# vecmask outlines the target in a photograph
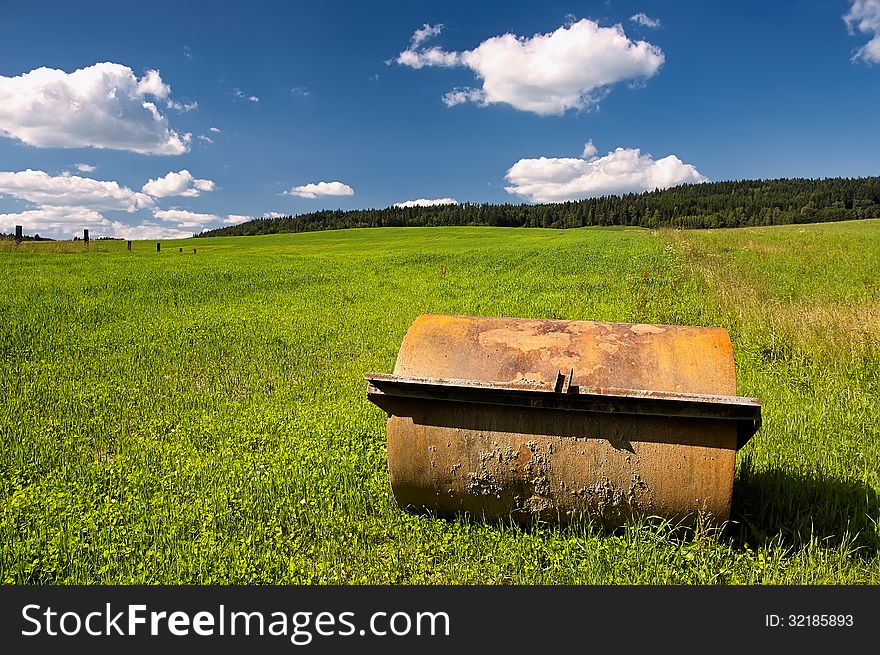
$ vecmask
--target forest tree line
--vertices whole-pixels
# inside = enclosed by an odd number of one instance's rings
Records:
[[[327,210],[275,218],[259,218],[237,225],[205,231],[196,236],[236,236],[368,227],[463,226],[485,226],[571,228],[590,226],[637,226],[649,228],[668,227],[692,229],[775,225],[880,218],[880,177],[853,178],[747,180],[691,184],[636,194],[614,195],[561,203],[541,204],[465,204],[418,207],[351,210]]]

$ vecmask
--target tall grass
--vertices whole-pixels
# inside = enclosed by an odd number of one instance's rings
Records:
[[[525,230],[494,228],[379,229],[171,242],[136,242],[130,254],[124,242],[0,244],[0,395],[0,581],[15,583],[573,583],[628,584],[877,583],[880,579],[878,384],[880,220],[837,224],[704,232],[653,232],[639,229]],[[539,525],[531,529],[410,515],[396,508],[388,483],[384,445],[385,414],[365,400],[364,370],[391,371],[403,335],[416,315],[425,312],[726,326],[735,342],[740,393],[763,397],[765,425],[740,454],[732,520],[723,530],[703,526],[687,533],[650,518],[608,535],[586,521],[561,529]]]

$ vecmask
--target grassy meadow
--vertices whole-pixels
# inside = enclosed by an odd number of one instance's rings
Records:
[[[0,244],[0,582],[23,584],[111,583],[428,584],[880,584],[880,220],[828,224],[704,231],[654,231],[636,228],[558,230],[487,228],[390,228],[162,242],[136,242],[130,254],[124,241]],[[724,529],[701,527],[687,534],[649,518],[608,534],[586,521],[563,528],[504,526],[412,515],[397,508],[386,476],[384,413],[365,399],[364,371],[391,372],[402,337],[415,317],[424,312],[721,326],[730,330],[737,362],[739,394],[762,397],[764,426],[738,455],[733,514]]]

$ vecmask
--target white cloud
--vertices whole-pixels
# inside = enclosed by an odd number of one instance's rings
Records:
[[[597,148],[596,148],[591,139],[585,143],[582,153],[581,158],[585,160],[591,160],[595,158],[598,152]]]
[[[396,63],[418,69],[427,66],[435,66],[452,67],[460,64],[460,54],[455,52],[447,52],[436,46],[425,48],[421,47],[424,42],[440,34],[444,26],[440,24],[433,26],[426,23],[422,28],[416,30],[411,38],[409,47],[397,56]],[[385,64],[390,64],[393,60],[388,60]]]
[[[197,138],[202,141],[210,144],[214,143],[214,139],[211,138],[205,135],[198,135]]]
[[[161,198],[173,196],[196,197],[202,192],[214,191],[215,185],[211,180],[194,178],[188,170],[184,169],[178,172],[170,172],[163,177],[149,180],[142,188],[143,192],[157,198]]]
[[[471,88],[456,88],[448,92],[442,97],[445,106],[450,107],[468,102],[473,102],[477,104],[486,106],[485,95],[482,90]]]
[[[254,103],[259,103],[259,97],[252,95],[249,96],[242,91],[238,88],[236,88],[232,91],[234,96],[239,99],[246,99]]]
[[[17,213],[0,214],[0,227],[21,225],[29,231],[53,238],[69,237],[82,234],[82,229],[89,229],[91,237],[120,235],[119,229],[135,230],[137,228],[106,219],[101,212],[105,210],[124,211],[130,213],[153,206],[154,202],[150,196],[132,190],[113,181],[102,181],[66,174],[51,176],[42,171],[28,170],[18,172],[0,172],[0,194],[32,203],[36,206]]]
[[[450,198],[429,199],[419,198],[421,199],[411,200],[395,203],[394,207],[402,208],[415,207],[435,206],[442,205],[455,205],[459,204],[457,200]]]
[[[870,40],[863,46],[857,50],[852,59],[854,61],[862,60],[868,63],[880,63],[880,0],[854,0],[850,9],[843,17],[851,34],[858,32],[871,36]]]
[[[410,50],[418,47],[426,40],[434,37],[440,34],[444,26],[443,24],[439,24],[432,26],[427,23],[425,23],[423,27],[415,31],[411,39],[411,43]]]
[[[297,96],[306,97],[311,95],[311,91],[308,87],[302,86],[297,86],[299,87],[294,87],[290,89],[291,93]]]
[[[82,207],[44,206],[33,209],[29,209],[18,213],[6,213],[0,214],[0,231],[12,231],[14,225],[21,225],[27,233],[37,233],[45,237],[52,237],[63,234],[67,235],[82,234],[82,229],[90,229],[90,234],[96,228],[107,227],[111,225],[98,211]]]
[[[80,207],[47,206],[16,213],[0,214],[0,231],[12,231],[15,225],[21,225],[27,233],[39,234],[44,237],[59,238],[68,238],[83,235],[83,229],[89,229],[91,239],[113,236],[128,239],[150,239],[187,238],[192,236],[192,230],[183,230],[153,223],[149,221],[134,225],[108,220],[100,213],[91,209]]]
[[[144,76],[138,81],[136,89],[136,95],[140,96],[151,95],[157,98],[162,99],[166,98],[170,93],[170,86],[162,81],[159,71],[155,70],[148,70]]]
[[[89,173],[93,172],[97,170],[98,166],[85,163],[78,163],[73,166],[80,172]]]
[[[398,64],[408,66],[412,68],[417,69],[427,66],[453,67],[461,64],[461,57],[459,53],[455,52],[447,52],[436,46],[419,50],[408,49],[400,53],[396,61]]]
[[[281,213],[282,212],[268,211],[270,212],[265,212],[262,216],[262,218],[280,218],[286,216],[290,215],[289,214]]]
[[[166,106],[170,109],[173,109],[181,113],[185,113],[194,110],[198,108],[198,101],[193,101],[189,103],[180,102],[175,100],[170,100],[170,99],[166,102]]]
[[[134,240],[139,239],[181,239],[193,237],[193,230],[187,230],[175,228],[149,221],[145,221],[137,225],[127,225],[117,222],[112,222],[112,234],[108,235]]]
[[[162,81],[158,71],[150,70],[139,80],[130,68],[119,64],[103,62],[68,73],[61,70],[42,67],[16,77],[0,77],[0,134],[17,139],[30,146],[67,148],[86,147],[126,150],[144,154],[178,155],[189,151],[191,135],[178,133],[170,129],[167,119],[159,111],[154,101],[165,100],[170,92],[170,86]]]
[[[205,223],[220,221],[221,217],[215,214],[199,213],[186,210],[170,209],[171,210],[154,209],[153,216],[164,221],[175,222],[181,225],[199,226]]]
[[[656,160],[638,149],[618,148],[602,157],[596,157],[596,150],[591,141],[584,147],[584,154],[588,158],[555,158],[521,159],[506,172],[506,179],[511,185],[504,188],[510,193],[521,196],[532,202],[560,202],[607,195],[654,190],[687,183],[697,183],[709,181],[693,165],[684,163],[677,157],[672,155]]]
[[[289,195],[312,199],[320,197],[331,196],[350,196],[355,194],[353,188],[339,181],[329,182],[310,183],[305,185],[295,187],[282,193],[282,195]]]
[[[508,104],[518,109],[543,115],[562,114],[567,111],[588,109],[598,103],[612,84],[625,80],[647,79],[657,73],[666,58],[660,48],[645,41],[632,41],[625,34],[621,26],[601,27],[594,21],[583,19],[567,23],[553,32],[526,37],[518,37],[510,33],[487,39],[474,49],[461,52],[447,52],[436,46],[424,47],[424,40],[440,33],[438,28],[417,30],[408,49],[400,53],[396,60],[398,64],[417,69],[428,66],[463,66],[472,70],[482,84],[480,88],[458,88],[444,95],[443,100],[449,107],[469,101],[485,106],[498,103]]]
[[[209,223],[236,223],[248,220],[248,216],[203,214],[178,209],[164,210],[155,207],[155,200],[147,191],[161,197],[174,195],[191,196],[215,189],[212,180],[195,179],[185,170],[152,180],[144,185],[145,192],[136,192],[113,181],[103,181],[80,177],[66,173],[56,176],[29,169],[21,172],[0,172],[0,194],[35,205],[20,212],[0,214],[0,231],[12,231],[15,225],[22,225],[30,232],[56,238],[61,238],[81,235],[83,229],[90,229],[90,237],[113,236],[131,239],[146,238],[186,238]],[[159,223],[149,221],[131,224],[109,219],[102,214],[106,210],[132,213],[146,209],[152,210],[153,218],[163,221]]]
[[[153,216],[163,221],[174,223],[179,228],[203,228],[207,223],[222,222],[228,223],[232,222],[236,223],[251,219],[250,217],[230,214],[224,217],[214,214],[192,212],[187,210],[173,209],[168,210],[154,209]]]
[[[210,127],[209,130],[210,132],[217,133],[221,133],[221,131],[219,128],[215,127]]]
[[[661,23],[659,19],[655,19],[648,16],[643,12],[640,12],[630,17],[630,21],[645,27],[652,29],[657,29],[661,27]]]
[[[0,193],[41,206],[86,208],[96,210],[118,210],[132,212],[153,206],[154,202],[150,196],[119,185],[116,181],[103,181],[66,174],[51,176],[44,171],[28,169],[20,172],[0,172]]]

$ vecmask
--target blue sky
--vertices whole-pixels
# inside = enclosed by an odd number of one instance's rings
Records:
[[[263,215],[303,213],[326,208],[385,207],[400,202],[542,202],[654,188],[678,183],[749,178],[863,176],[880,175],[880,0],[745,2],[678,1],[518,2],[321,2],[171,3],[158,0],[151,3],[0,3],[0,233],[22,223],[27,233],[69,238],[89,226],[93,235],[153,238],[181,236]]]

